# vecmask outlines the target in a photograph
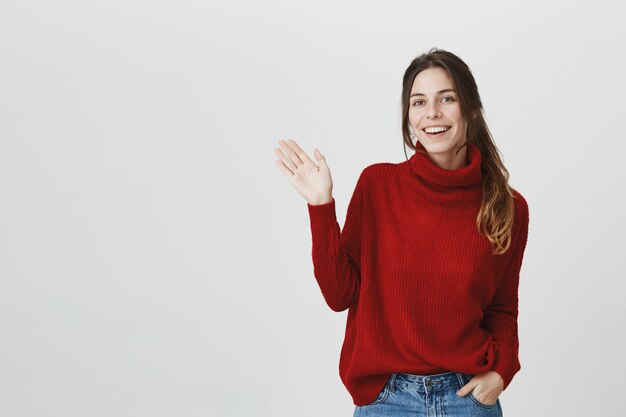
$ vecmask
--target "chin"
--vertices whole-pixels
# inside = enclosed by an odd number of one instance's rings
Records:
[[[441,153],[451,151],[453,148],[453,144],[448,141],[437,143],[428,142],[428,140],[426,140],[422,142],[423,147],[430,153]]]

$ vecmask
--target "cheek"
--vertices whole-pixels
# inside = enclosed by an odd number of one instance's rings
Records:
[[[450,116],[457,125],[463,125],[464,123],[464,119],[461,112],[460,108],[455,108],[450,114]]]
[[[449,114],[449,117],[452,121],[457,129],[462,130],[464,129],[465,124],[463,119],[460,114]]]

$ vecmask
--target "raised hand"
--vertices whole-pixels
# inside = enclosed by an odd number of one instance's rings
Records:
[[[332,200],[332,189],[333,185],[330,171],[325,158],[316,147],[314,154],[318,164],[311,160],[308,156],[294,140],[289,139],[288,141],[279,140],[280,148],[275,148],[275,153],[281,158],[275,161],[278,167],[289,180],[292,185],[307,201],[310,205],[318,205],[327,203]]]

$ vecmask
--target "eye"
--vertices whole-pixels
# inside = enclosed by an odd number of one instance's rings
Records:
[[[446,96],[441,99],[443,100],[447,100],[446,102],[450,103],[455,101],[455,98],[451,96]],[[418,103],[422,103],[425,101],[421,100],[416,100],[411,104],[414,106],[421,105]]]

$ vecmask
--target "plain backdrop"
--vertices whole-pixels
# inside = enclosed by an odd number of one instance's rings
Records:
[[[510,184],[526,197],[530,210],[529,238],[521,274],[519,330],[521,370],[500,397],[505,416],[622,416],[625,366],[625,172],[626,57],[623,3],[611,1],[576,2],[396,1],[321,1],[75,0],[2,2],[0,9],[0,416],[152,416],[351,416],[355,407],[337,372],[347,312],[334,313],[325,303],[313,275],[310,229],[306,203],[275,164],[278,139],[295,139],[312,158],[315,146],[326,156],[333,177],[338,219],[343,226],[347,205],[361,170],[370,163],[405,161],[400,130],[401,77],[412,59],[434,46],[451,51],[467,62],[477,81],[489,126],[511,176]]]

